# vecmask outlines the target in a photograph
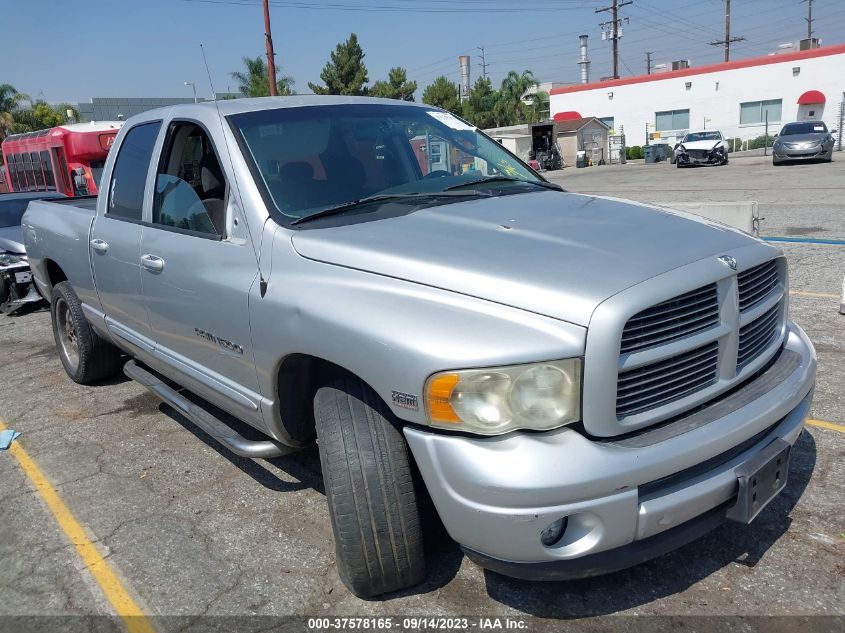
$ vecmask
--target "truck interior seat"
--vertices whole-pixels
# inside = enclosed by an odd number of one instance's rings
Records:
[[[203,156],[200,163],[200,172],[202,188],[202,194],[201,199],[204,207],[215,229],[219,235],[225,235],[225,214],[226,210],[225,201],[225,178],[216,157],[212,152]]]

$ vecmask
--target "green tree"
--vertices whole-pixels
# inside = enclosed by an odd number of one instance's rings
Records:
[[[387,81],[376,81],[368,92],[371,96],[388,98],[407,101],[414,101],[414,94],[417,89],[417,83],[414,81],[408,81],[406,69],[400,67],[395,67],[390,69]]]
[[[263,57],[259,56],[255,58],[243,57],[244,70],[230,73],[231,77],[238,82],[238,91],[246,97],[261,97],[270,95],[270,90],[267,65]],[[280,96],[294,95],[295,83],[291,76],[285,75],[280,76],[278,67],[276,71],[277,77],[277,91]]]
[[[463,117],[474,125],[482,129],[494,127],[496,123],[494,111],[496,103],[499,97],[499,93],[493,89],[491,79],[480,76],[476,81],[469,96],[462,104]]]
[[[544,91],[539,91],[526,96],[523,101],[530,101],[525,109],[526,117],[526,122],[531,123],[536,123],[549,120],[550,116],[550,98],[548,93]]]
[[[451,82],[444,76],[439,76],[423,91],[422,100],[423,103],[445,109],[462,116],[462,109],[457,84]]]
[[[346,41],[338,44],[334,52],[330,53],[330,59],[326,64],[320,75],[325,87],[309,82],[309,87],[315,94],[324,95],[339,95],[358,96],[368,94],[367,84],[369,80],[366,66],[363,61],[365,54],[358,42],[357,35],[353,32]]]
[[[8,84],[0,84],[0,141],[8,135],[15,132],[16,124],[14,118],[16,112],[24,101],[30,101],[29,97],[19,92],[12,86]]]
[[[530,88],[537,87],[539,82],[535,79],[531,70],[525,70],[521,75],[513,70],[503,79],[500,90],[500,97],[496,104],[495,111],[498,125],[514,125],[528,121],[528,106],[523,99]]]

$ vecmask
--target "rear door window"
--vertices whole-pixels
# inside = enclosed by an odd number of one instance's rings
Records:
[[[141,222],[147,174],[161,122],[152,122],[134,126],[127,134],[120,146],[111,177],[107,210],[108,215]]]

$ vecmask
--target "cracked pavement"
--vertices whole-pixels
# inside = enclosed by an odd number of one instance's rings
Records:
[[[682,615],[845,614],[845,434],[817,428],[807,429],[795,448],[789,486],[751,526],[725,526],[674,553],[615,575],[575,582],[543,584],[515,581],[484,571],[470,563],[435,523],[427,530],[429,578],[424,585],[381,600],[363,601],[350,595],[339,581],[316,449],[269,461],[244,459],[231,454],[138,385],[120,377],[100,386],[77,386],[65,376],[55,352],[48,311],[41,309],[10,318],[0,314],[0,418],[23,434],[19,439],[141,606],[168,630],[201,631],[211,626],[202,616],[247,615],[533,615],[551,628],[555,618],[579,618],[607,614]],[[765,235],[808,235],[845,238],[845,155],[831,165],[804,165],[774,170],[761,158],[735,159],[725,168],[677,170],[667,165],[635,165],[565,170],[552,178],[572,190],[663,202],[673,199],[759,199]],[[0,451],[0,615],[109,614],[109,605],[10,454]],[[845,425],[845,316],[838,315],[838,298],[793,295],[790,312],[815,341],[819,356],[819,378],[811,417]],[[793,290],[838,294],[845,274],[845,246],[786,244]],[[252,629],[271,628],[267,622],[257,619]]]

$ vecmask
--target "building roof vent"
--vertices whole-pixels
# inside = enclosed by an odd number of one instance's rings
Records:
[[[690,63],[688,59],[684,59],[680,60],[672,61],[672,71],[686,69],[690,68]]]

